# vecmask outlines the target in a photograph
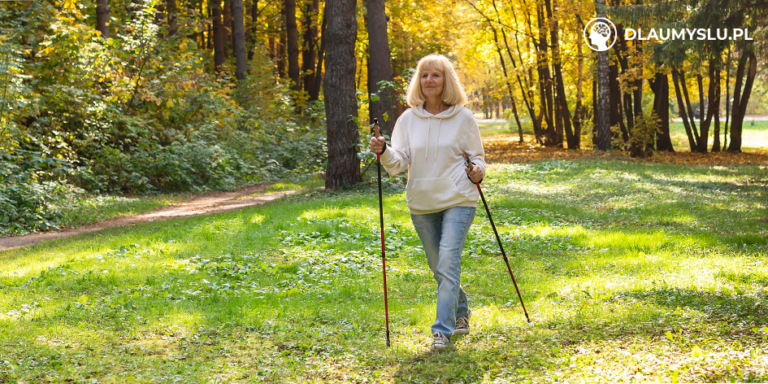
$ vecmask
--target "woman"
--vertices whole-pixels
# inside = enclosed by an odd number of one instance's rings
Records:
[[[466,295],[460,284],[460,270],[461,253],[471,224],[474,218],[479,194],[473,183],[481,181],[485,172],[484,152],[475,116],[465,106],[467,97],[451,62],[445,56],[433,54],[420,60],[407,92],[407,102],[410,107],[397,121],[392,135],[391,146],[387,146],[384,138],[371,138],[370,151],[381,154],[381,163],[390,175],[408,170],[408,183],[406,189],[406,199],[414,226],[423,245],[429,266],[437,282],[437,316],[431,329],[433,337],[432,350],[451,346],[450,338],[452,334],[469,334],[470,311]],[[466,166],[465,156],[476,165],[471,172]]]

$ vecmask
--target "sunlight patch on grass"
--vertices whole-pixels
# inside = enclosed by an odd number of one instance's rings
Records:
[[[256,213],[258,214],[253,214],[250,219],[250,223],[253,224],[261,224],[264,220],[266,217],[266,216]]]

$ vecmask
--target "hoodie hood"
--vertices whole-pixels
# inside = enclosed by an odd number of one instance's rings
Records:
[[[434,115],[424,109],[424,104],[418,106],[411,109],[416,116],[423,118],[429,118],[444,119],[452,117],[459,113],[463,109],[463,105],[452,105],[446,110],[438,114]]]

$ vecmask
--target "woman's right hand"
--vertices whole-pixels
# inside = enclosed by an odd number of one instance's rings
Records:
[[[369,144],[370,151],[377,154],[382,153],[383,150],[386,145],[386,141],[384,137],[372,137]]]

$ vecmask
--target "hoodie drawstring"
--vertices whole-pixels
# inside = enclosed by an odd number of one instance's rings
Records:
[[[427,139],[426,146],[425,161],[428,157],[429,143],[429,137],[431,125],[431,118],[428,118],[428,134]]]
[[[439,119],[438,132],[437,136],[435,153],[434,158],[436,160],[438,150],[439,138],[441,129],[441,125],[442,119]]]

